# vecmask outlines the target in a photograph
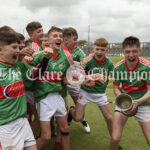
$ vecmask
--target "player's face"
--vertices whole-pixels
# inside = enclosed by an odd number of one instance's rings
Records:
[[[63,36],[62,32],[59,32],[55,31],[51,33],[50,32],[49,39],[49,47],[53,49],[53,50],[57,50],[58,51],[61,47],[63,40]]]
[[[38,42],[41,42],[43,37],[43,29],[41,28],[39,28],[35,30],[34,31],[31,35],[32,40],[34,40]]]
[[[102,47],[94,45],[93,48],[93,49],[96,59],[100,61],[103,60],[104,57],[108,50],[106,47]]]
[[[45,37],[45,35],[42,39],[42,46],[43,48],[48,47],[49,47],[49,42],[48,37]]]
[[[73,50],[77,44],[78,43],[78,39],[76,35],[74,37],[73,35],[69,37],[65,37],[64,39],[64,43],[66,47],[70,50]]]
[[[24,40],[20,40],[19,47],[20,50],[24,48],[25,47],[25,43]]]
[[[139,56],[141,52],[140,48],[139,48],[135,45],[131,46],[128,46],[123,49],[123,53],[125,57],[128,62],[136,62],[137,61]]]
[[[12,64],[14,64],[17,59],[19,50],[19,44],[17,43],[12,43],[12,44],[4,46],[1,46],[0,49],[0,59],[1,59],[6,62]]]

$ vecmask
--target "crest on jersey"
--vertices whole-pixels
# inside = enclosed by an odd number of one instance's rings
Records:
[[[60,69],[62,69],[62,64],[59,65]]]
[[[7,148],[5,149],[7,150],[13,150],[15,149],[11,146]]]

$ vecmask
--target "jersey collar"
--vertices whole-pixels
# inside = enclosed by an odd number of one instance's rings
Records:
[[[12,64],[5,62],[1,60],[0,61],[0,62],[7,65],[11,65],[13,68],[14,64]]]
[[[53,52],[51,56],[54,61],[59,57],[59,53],[55,56],[54,56]]]
[[[94,54],[95,61],[96,61],[98,65],[101,65],[106,62],[106,56],[103,57],[105,58],[101,61],[98,61],[95,56]]]
[[[37,44],[42,48],[41,44],[38,42],[34,40],[31,41]]]
[[[135,68],[132,69],[132,70],[128,68],[127,64],[127,60],[125,58],[125,64],[128,72],[134,72],[137,68],[139,65],[139,63],[140,61],[138,57],[138,61],[135,67]]]
[[[61,45],[61,48],[70,52],[71,53],[79,47],[75,46],[73,50],[69,50],[68,48],[63,45],[62,47]]]

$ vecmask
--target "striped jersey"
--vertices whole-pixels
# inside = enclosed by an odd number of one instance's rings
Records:
[[[33,55],[36,55],[34,54],[38,53],[43,50],[42,46],[40,45],[41,44],[33,40],[31,46],[30,46],[34,51]]]
[[[24,85],[23,78],[24,80],[27,76],[26,75],[27,70],[30,69],[31,66],[25,66],[28,65],[21,62],[14,65],[12,65],[2,61],[0,61],[0,102],[0,125],[2,125],[14,120],[20,117],[26,117],[27,113],[26,106],[26,99]],[[35,69],[31,70],[33,71],[31,75],[35,73],[36,73],[37,70]],[[23,72],[21,71],[22,69],[23,71]],[[31,77],[30,75],[29,77]]]
[[[68,50],[69,52],[71,54],[74,61],[80,62],[85,58],[85,54],[84,53],[79,47],[75,47],[73,50],[69,50],[65,47],[63,45],[62,48],[64,50]]]
[[[92,54],[90,55],[81,62],[81,65],[84,69],[87,75],[88,74],[94,74],[98,73],[102,74],[108,78],[108,77],[113,70],[113,64],[109,58],[105,56],[103,60],[100,62],[95,58],[94,54]],[[97,93],[101,94],[105,93],[107,85],[109,80],[107,78],[107,81],[103,84],[100,82],[96,80],[95,81],[95,85],[92,87],[87,86],[83,85],[81,86],[81,90],[82,89],[90,93]]]
[[[126,59],[123,60],[117,63],[114,68],[113,77],[114,75],[113,80],[114,80],[113,84],[117,86],[120,86],[121,83],[121,91],[122,93],[126,93],[130,95],[134,101],[135,100],[136,100],[144,96],[144,95],[147,91],[147,86],[150,85],[150,63],[149,61],[142,58],[138,58],[138,61],[136,66],[134,69],[130,70],[127,65]],[[146,105],[150,106],[150,100],[147,101],[142,104],[142,105]]]
[[[37,102],[41,100],[46,97],[48,93],[53,93],[57,92],[61,93],[62,89],[62,79],[66,73],[67,70],[70,65],[68,61],[66,56],[59,52],[58,56],[56,56],[56,57],[52,55],[52,56],[49,60],[47,70],[44,75],[45,76],[40,77],[38,80],[33,83],[33,86],[36,87],[35,90],[35,98]],[[43,58],[43,52],[36,54],[34,58],[33,63],[35,65],[39,63]],[[71,57],[70,57],[71,59],[73,58]]]

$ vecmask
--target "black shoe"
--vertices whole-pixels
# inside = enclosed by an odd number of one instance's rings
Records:
[[[54,136],[56,136],[55,128],[52,124],[51,129],[51,134],[52,138]]]
[[[72,106],[71,106],[68,113],[68,117],[67,122],[68,120],[68,125],[70,126],[72,120],[71,111],[70,113],[71,109],[74,109],[76,107]]]
[[[119,144],[118,150],[123,150],[123,149]]]

